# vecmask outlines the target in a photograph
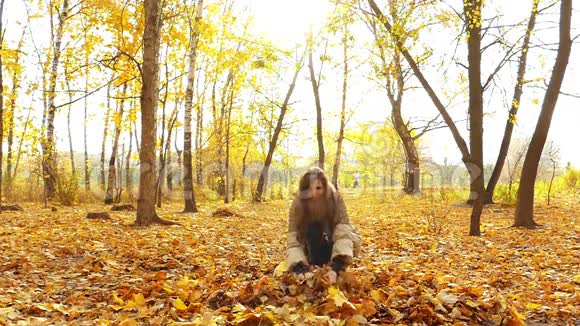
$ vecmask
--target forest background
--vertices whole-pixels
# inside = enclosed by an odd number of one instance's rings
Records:
[[[579,25],[577,11],[569,1],[452,2],[426,1],[292,1],[162,1],[158,23],[148,25],[146,6],[134,1],[92,0],[2,1],[1,47],[2,97],[2,202],[22,204],[36,216],[40,207],[59,209],[79,218],[74,207],[93,210],[96,204],[136,203],[139,196],[150,198],[148,208],[137,207],[137,225],[158,221],[153,202],[165,214],[183,203],[187,212],[196,212],[200,201],[202,215],[219,208],[219,204],[273,201],[274,208],[292,197],[299,177],[309,166],[320,165],[351,203],[371,201],[376,208],[399,201],[413,206],[405,194],[414,195],[418,205],[440,205],[445,212],[424,211],[426,232],[441,233],[442,224],[434,218],[447,215],[459,201],[473,206],[469,228],[470,235],[479,235],[490,227],[479,218],[494,209],[481,206],[495,200],[517,225],[535,228],[533,203],[556,209],[549,216],[572,216],[561,225],[574,224],[580,184],[580,153],[577,149],[575,125],[579,116],[578,57],[574,55]],[[523,307],[532,312],[543,309],[523,302],[518,306],[502,306],[512,320],[524,320],[517,311]],[[467,211],[462,211],[463,223],[448,225],[466,230]],[[545,314],[541,318],[578,316],[574,308],[564,316]],[[559,293],[568,293],[578,287],[566,282]],[[578,275],[577,269],[567,269],[558,275]],[[391,320],[412,317],[391,312]],[[241,206],[249,212],[264,209],[257,206]],[[566,308],[569,297],[559,294]],[[382,298],[375,293],[373,308]],[[146,41],[159,33],[159,44],[154,40]],[[203,301],[211,299],[209,287]],[[542,139],[550,126],[549,140]]]

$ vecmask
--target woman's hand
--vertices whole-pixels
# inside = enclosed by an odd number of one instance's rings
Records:
[[[304,262],[300,262],[296,264],[290,270],[296,274],[303,274],[309,270],[308,266],[303,263]]]
[[[327,272],[324,277],[325,282],[328,286],[336,284],[337,282],[338,275],[336,271],[332,270],[331,270]]]
[[[340,272],[345,270],[346,268],[346,263],[344,262],[344,258],[340,256],[336,256],[338,257],[333,258],[331,265],[333,272],[334,270],[337,274]]]

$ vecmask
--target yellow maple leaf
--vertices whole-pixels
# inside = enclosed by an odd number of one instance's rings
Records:
[[[526,305],[526,309],[531,310],[536,310],[540,308],[541,306],[540,304],[532,303],[527,303]]]
[[[136,320],[132,318],[129,318],[124,320],[118,325],[123,326],[136,326],[137,324]]]
[[[334,286],[332,286],[328,288],[328,295],[327,299],[333,300],[334,303],[336,307],[342,307],[344,303],[345,304],[346,304],[351,307],[351,308],[356,309],[354,305],[350,302],[348,300],[342,291],[338,288]]]
[[[288,271],[288,265],[286,261],[282,261],[275,269],[274,271],[274,275],[275,277],[279,277],[283,275],[284,272]]]
[[[509,308],[512,318],[510,325],[515,326],[525,326],[525,316],[519,312],[518,311],[514,306],[510,306]]]
[[[143,295],[144,294],[139,293],[139,294],[134,295],[134,299],[135,303],[137,306],[141,306],[146,304],[146,301]]]
[[[110,305],[109,307],[116,311],[119,311],[125,308],[124,304],[123,306],[119,305]]]
[[[376,301],[381,303],[386,301],[387,297],[388,297],[387,293],[383,290],[379,289],[380,290],[371,290],[371,297]]]
[[[125,304],[124,300],[120,298],[115,294],[113,294],[113,300],[116,304],[124,306]]]
[[[186,304],[179,298],[178,298],[173,302],[173,306],[178,310],[187,310],[188,308]]]

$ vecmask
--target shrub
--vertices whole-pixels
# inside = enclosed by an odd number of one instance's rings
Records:
[[[499,201],[506,205],[514,206],[516,204],[517,200],[517,193],[519,184],[514,183],[512,186],[511,191],[509,190],[509,186],[505,184],[498,184],[495,190],[494,199]]]
[[[440,197],[443,202],[464,202],[468,200],[469,196],[469,189],[458,188],[452,187],[441,187],[443,188],[439,188],[439,193]]]
[[[563,186],[566,191],[573,194],[580,194],[580,169],[568,169],[565,174],[561,177],[563,182]]]
[[[63,205],[67,206],[71,206],[78,202],[78,186],[76,176],[69,174],[61,173],[56,179],[56,199]]]

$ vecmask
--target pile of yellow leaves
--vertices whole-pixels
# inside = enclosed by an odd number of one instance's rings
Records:
[[[577,201],[536,209],[536,221],[546,227],[534,231],[512,228],[513,209],[495,205],[485,208],[482,220],[483,237],[467,236],[470,208],[459,205],[434,202],[428,198],[406,197],[380,199],[369,196],[346,197],[350,219],[364,237],[362,252],[347,272],[340,275],[337,284],[330,286],[322,280],[328,268],[318,268],[299,276],[289,273],[284,262],[288,202],[253,204],[234,204],[226,207],[241,214],[229,218],[211,214],[224,206],[203,203],[199,214],[179,214],[179,205],[168,206],[158,212],[165,218],[179,222],[181,226],[132,227],[135,212],[110,212],[112,220],[85,220],[86,212],[104,209],[97,206],[62,207],[56,212],[30,205],[23,205],[24,212],[1,212],[0,221],[0,325],[54,324],[147,325],[298,325],[424,324],[429,325],[512,325],[537,324],[572,325],[580,319],[579,212]]]

